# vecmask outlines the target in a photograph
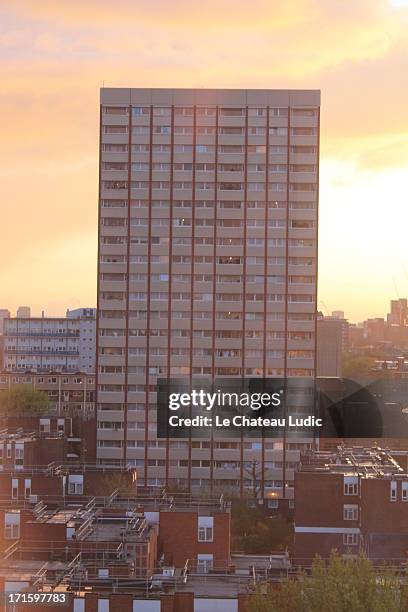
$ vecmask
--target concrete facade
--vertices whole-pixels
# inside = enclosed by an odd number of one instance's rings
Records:
[[[317,231],[320,92],[312,91],[256,90],[105,89],[101,91],[97,358],[98,456],[101,462],[131,461],[138,469],[140,481],[153,487],[174,484],[188,488],[233,488],[242,491],[252,485],[246,467],[256,460],[261,474],[261,497],[293,497],[293,466],[282,469],[282,442],[230,440],[217,446],[156,439],[156,376],[211,376],[310,377],[315,375],[317,256]],[[289,446],[284,449],[284,466],[287,461],[286,451],[300,451]]]
[[[41,372],[57,371],[64,372],[95,372],[95,343],[96,309],[90,308],[73,311],[67,311],[67,318],[45,317],[20,317],[4,319],[3,369],[16,372],[34,371]]]

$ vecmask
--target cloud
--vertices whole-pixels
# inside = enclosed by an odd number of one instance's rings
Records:
[[[387,0],[355,0],[351,3],[338,0],[293,0],[289,2],[229,0],[207,0],[205,4],[183,0],[137,0],[69,0],[21,0],[1,9],[2,30],[0,34],[2,92],[0,110],[3,118],[0,169],[3,235],[0,256],[28,296],[24,301],[38,299],[32,278],[41,278],[42,261],[31,261],[39,250],[46,252],[49,278],[55,279],[43,289],[44,299],[58,303],[60,295],[74,296],[81,283],[74,271],[60,276],[61,244],[90,241],[81,251],[87,271],[95,269],[94,246],[96,230],[98,127],[98,90],[104,81],[107,86],[320,88],[322,92],[322,158],[338,161],[338,175],[322,205],[334,217],[342,211],[341,197],[331,204],[336,190],[348,189],[360,194],[369,183],[368,174],[402,167],[408,163],[408,83],[405,74],[408,63],[407,10],[392,8]],[[17,288],[9,273],[0,279],[4,296]],[[343,283],[338,285],[339,295],[345,286],[340,262],[335,264]],[[80,257],[71,259],[72,266],[82,266]]]
[[[227,64],[248,66],[249,70],[276,76],[314,74],[327,67],[337,66],[346,61],[357,61],[379,57],[388,51],[403,33],[403,27],[398,15],[382,0],[354,0],[352,4],[336,0],[293,0],[289,3],[254,0],[249,9],[246,0],[207,0],[204,6],[197,2],[158,0],[153,4],[144,0],[113,2],[68,0],[35,2],[31,0],[22,0],[11,8],[8,14],[14,28],[16,20],[27,35],[24,47],[26,52],[31,50],[42,57],[49,52],[67,51],[67,56],[80,52],[98,55],[109,65],[109,58],[129,64],[133,61],[143,69],[148,58],[164,56],[176,61],[196,62],[199,66],[211,65],[218,58],[227,70]]]
[[[206,0],[205,5],[187,0],[155,0],[154,5],[148,0],[121,0],[117,2],[102,0],[89,0],[85,3],[81,0],[61,0],[57,2],[50,0],[42,0],[41,4],[33,0],[22,0],[11,9],[18,17],[76,26],[81,25],[85,27],[104,26],[114,27],[127,26],[132,19],[140,23],[157,25],[163,23],[169,27],[173,25],[178,28],[187,26],[191,27],[207,25],[235,27],[239,25],[253,26],[257,24],[263,24],[266,17],[274,16],[273,26],[276,30],[301,19],[310,3],[306,0],[293,0],[291,4],[283,2],[272,3],[268,0],[256,0],[249,11],[247,3],[233,0]]]

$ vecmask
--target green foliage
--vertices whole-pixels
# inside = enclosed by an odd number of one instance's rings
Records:
[[[342,361],[342,373],[343,377],[347,378],[351,378],[370,374],[371,369],[375,363],[375,358],[368,356],[351,356],[347,354],[343,354]]]
[[[379,571],[374,569],[370,561],[363,556],[353,560],[344,560],[334,551],[327,566],[319,557],[314,561],[310,575],[304,573],[300,575],[298,579],[289,579],[282,584],[280,589],[270,590],[264,594],[260,588],[248,604],[248,612],[401,612],[407,609],[400,592],[400,580],[396,573],[384,567]]]
[[[120,496],[129,497],[136,497],[136,483],[131,483],[128,476],[119,472],[118,473],[112,472],[111,473],[107,472],[103,479],[99,484],[96,490],[96,496],[109,496],[116,490],[118,490]]]
[[[232,507],[232,549],[242,551],[248,554],[268,554],[273,550],[283,550],[290,547],[293,537],[293,528],[285,519],[280,516],[266,516],[262,511],[257,508],[249,508],[245,502],[235,502]]]
[[[16,415],[29,416],[44,414],[49,409],[49,401],[48,396],[45,392],[35,389],[30,385],[23,384],[14,386],[9,390],[5,390],[0,393],[0,411],[4,414],[12,416]]]

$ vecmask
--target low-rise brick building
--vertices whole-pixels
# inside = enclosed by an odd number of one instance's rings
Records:
[[[86,372],[67,372],[51,371],[40,374],[36,372],[27,371],[18,373],[5,371],[0,371],[0,391],[7,391],[19,385],[27,385],[31,386],[35,389],[46,393],[50,403],[50,410],[55,412],[58,416],[79,414],[83,415],[88,414],[94,415],[95,411],[95,374]]]
[[[189,510],[176,512],[160,511],[159,534],[160,551],[163,555],[163,560],[166,565],[173,565],[177,567],[183,567],[188,560],[198,573],[207,573],[212,570],[227,571],[230,565],[230,513],[222,509],[198,509],[194,511]]]
[[[405,560],[408,547],[408,474],[406,470],[406,452],[400,451],[396,453],[376,447],[369,448],[357,447],[340,447],[335,450],[310,453],[304,460],[295,478],[295,564],[310,565],[316,553],[327,559],[334,548],[342,555],[356,555],[363,552],[376,563],[387,559],[398,564]],[[397,460],[398,456],[404,460],[402,468]]]
[[[96,496],[103,497],[111,495],[117,489],[126,490],[127,494],[137,495],[137,477],[136,470],[130,466],[117,466],[107,469],[103,466],[91,464],[80,464],[76,466],[71,464],[60,464],[55,462],[43,467],[24,467],[23,469],[7,468],[0,471],[0,500],[16,500],[47,501],[54,500],[58,501],[61,497],[82,500],[83,498]]]

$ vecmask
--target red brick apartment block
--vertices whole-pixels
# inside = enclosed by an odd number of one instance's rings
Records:
[[[201,516],[199,512],[186,511],[186,512],[180,511],[176,512],[160,512],[159,535],[159,542],[160,550],[164,557],[165,564],[183,567],[189,559],[189,565],[198,571],[204,571],[205,567],[212,568],[220,571],[228,569],[230,561],[230,514],[226,512],[215,512]]]
[[[18,373],[14,372],[0,371],[0,392],[6,392],[19,385],[29,385],[47,395],[49,400],[49,409],[47,414],[39,415],[0,415],[0,429],[6,428],[10,430],[20,428],[25,432],[62,433],[69,439],[68,452],[74,452],[79,451],[74,442],[76,438],[81,440],[80,450],[87,462],[94,462],[96,458],[96,431],[95,406],[95,375],[91,373],[75,372],[49,372],[40,374],[33,372]]]
[[[326,559],[334,548],[343,555],[355,555],[363,552],[375,562],[385,560],[401,563],[405,558],[408,547],[408,474],[405,468],[406,460],[403,452],[393,453],[380,448],[340,447],[336,450],[314,453],[306,457],[300,469],[295,476],[295,564],[310,565],[316,553]],[[404,468],[395,460],[398,456],[404,460]]]
[[[212,500],[201,500],[182,495],[164,495],[141,497],[122,497],[118,494],[95,499],[82,496],[62,495],[34,503],[24,497],[10,500],[0,517],[3,538],[6,544],[0,564],[0,576],[5,579],[4,590],[30,589],[38,582],[39,572],[45,572],[43,579],[52,592],[63,592],[69,585],[70,601],[65,610],[75,612],[109,612],[118,606],[132,612],[205,612],[209,610],[228,612],[245,612],[245,597],[241,596],[251,578],[231,575],[230,550],[230,505],[221,498]],[[24,603],[24,610],[32,608]]]
[[[63,607],[48,605],[44,610],[51,612],[60,612],[62,608],[67,612],[112,612],[117,609],[123,612],[215,612],[222,610],[226,612],[247,612],[247,605],[250,597],[242,593],[230,598],[225,597],[213,598],[196,598],[193,592],[177,592],[143,600],[131,594],[109,593],[103,595],[96,593],[89,593],[82,597],[71,596],[68,605]],[[38,612],[38,606],[22,605],[16,605],[15,612]]]
[[[3,438],[7,433],[10,437],[18,435],[21,437],[25,434],[34,437],[43,439],[56,438],[65,440],[60,445],[65,455],[65,459],[81,458],[89,463],[95,462],[96,454],[96,422],[93,414],[79,415],[71,417],[59,417],[52,414],[47,414],[40,416],[0,416],[0,426],[4,431]],[[35,450],[34,464],[41,465],[41,461],[46,461],[49,456],[44,456],[43,448],[39,445],[39,449]]]
[[[131,468],[114,467],[108,470],[102,466],[83,464],[79,466],[53,463],[46,467],[24,467],[4,468],[0,473],[0,502],[7,500],[26,500],[31,503],[41,501],[50,502],[53,498],[56,502],[63,496],[68,499],[82,501],[84,497],[107,496],[120,487],[125,487],[129,494],[136,495],[137,491],[136,471]]]
[[[27,522],[33,519],[33,514],[31,510],[17,507],[8,508],[0,508],[0,535],[1,549],[6,548],[15,542],[19,540]]]
[[[112,593],[102,597],[96,593],[90,593],[83,597],[75,597],[70,600],[69,605],[62,608],[68,612],[107,612],[119,609],[123,612],[215,612],[222,610],[226,612],[247,612],[246,604],[248,599],[246,595],[239,594],[236,598],[221,598],[217,599],[203,598],[198,599],[194,597],[194,593],[173,593],[150,599],[139,599],[130,594]],[[25,606],[16,606],[16,612],[38,612],[38,606],[23,605]],[[44,609],[50,612],[62,612],[60,606],[48,606]]]
[[[3,469],[17,468],[17,469],[29,466],[43,466],[56,461],[61,463],[65,461],[67,456],[67,441],[62,435],[54,434],[38,435],[34,433],[12,432],[0,433],[0,464]]]

